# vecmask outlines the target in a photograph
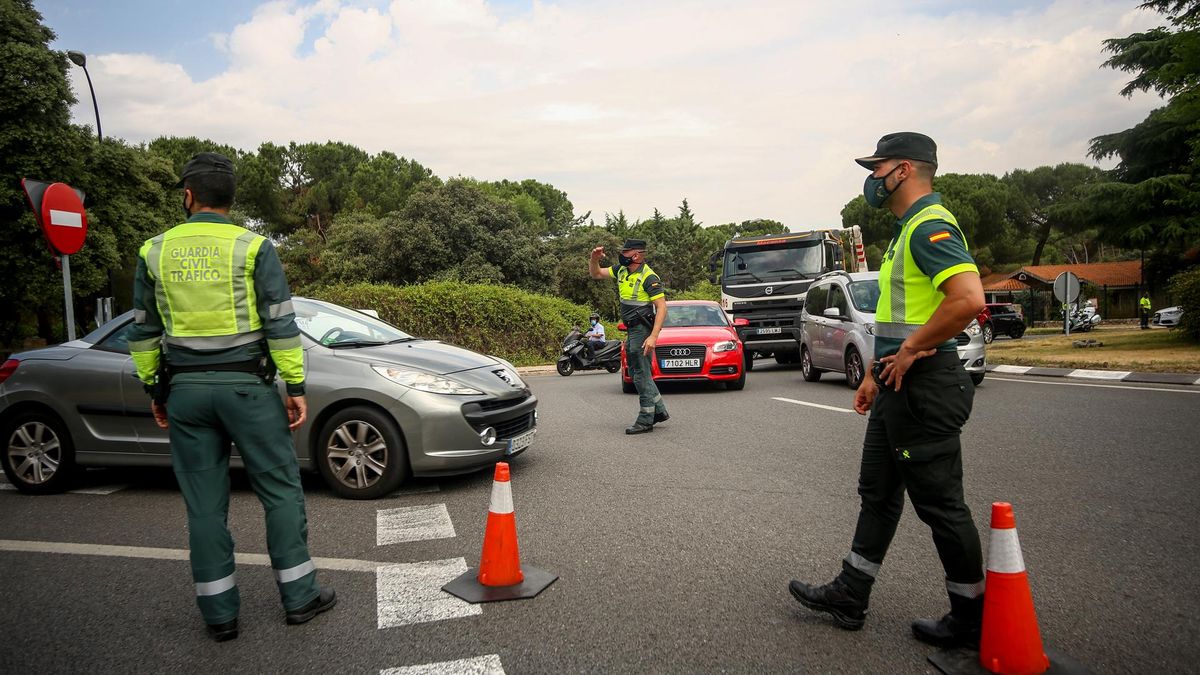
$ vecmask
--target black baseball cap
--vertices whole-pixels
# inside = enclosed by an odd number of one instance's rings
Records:
[[[185,164],[179,180],[175,187],[182,188],[186,179],[194,176],[211,173],[234,175],[233,165],[230,159],[218,153],[212,152],[202,152],[196,154]]]
[[[936,144],[931,137],[915,132],[897,132],[885,135],[879,139],[875,152],[870,156],[854,159],[858,164],[870,170],[874,170],[876,164],[882,160],[889,159],[905,159],[926,162],[937,167]]]
[[[622,245],[621,250],[646,250],[647,247],[646,240],[629,238],[625,240],[624,244]]]

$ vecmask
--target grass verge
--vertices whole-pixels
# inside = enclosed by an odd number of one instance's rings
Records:
[[[1109,369],[1148,372],[1200,373],[1200,344],[1189,340],[1180,332],[1160,328],[1143,331],[1136,327],[1118,326],[1102,327],[1093,331],[1069,336],[1057,335],[1032,339],[1005,340],[995,342],[988,347],[988,362],[994,364],[1074,368]],[[1100,347],[1074,348],[1072,342],[1082,339],[1094,339],[1104,344]]]

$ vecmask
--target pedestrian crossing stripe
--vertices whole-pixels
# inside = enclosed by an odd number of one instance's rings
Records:
[[[478,675],[505,675],[499,655],[490,655],[449,661],[386,669],[380,671],[380,675],[459,675],[463,674]]]

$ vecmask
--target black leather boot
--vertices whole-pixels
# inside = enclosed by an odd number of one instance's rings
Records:
[[[849,630],[859,630],[864,626],[868,602],[860,599],[839,577],[824,586],[814,586],[795,580],[789,582],[789,590],[796,600],[809,609],[828,613],[832,616],[839,627]]]
[[[208,636],[215,641],[220,642],[236,639],[239,633],[237,617],[230,621],[219,624],[206,624]]]
[[[631,426],[625,429],[625,434],[632,435],[653,432],[653,424],[647,424],[636,422]]]
[[[328,610],[337,604],[336,592],[331,588],[324,587],[319,589],[319,596],[300,608],[286,612],[286,624],[293,625],[306,623],[320,613]]]
[[[983,608],[983,596],[971,599],[950,593],[951,611],[940,619],[920,619],[912,623],[912,630],[915,638],[925,643],[944,648],[952,648],[965,647],[978,650],[981,635]]]
[[[654,416],[654,423],[656,424],[668,421],[670,417],[668,413],[664,411],[660,413],[656,412]]]

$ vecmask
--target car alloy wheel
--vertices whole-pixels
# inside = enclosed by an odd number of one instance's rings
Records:
[[[361,420],[348,420],[336,428],[329,438],[326,453],[326,459],[333,475],[341,484],[356,490],[363,490],[373,486],[385,475],[389,461],[389,449],[381,433],[373,425]]]
[[[989,322],[983,326],[982,331],[983,337],[986,344],[991,344],[994,340],[994,330],[991,324]]]
[[[801,370],[804,381],[815,382],[820,380],[821,376],[821,371],[817,370],[812,364],[811,355],[809,351],[806,347],[802,347],[800,357]]]
[[[8,461],[18,480],[30,485],[43,485],[51,481],[59,469],[63,456],[63,448],[57,434],[46,424],[37,420],[30,420],[16,427],[10,437],[6,451]]]
[[[864,367],[862,358],[857,349],[851,347],[847,352],[845,364],[847,385],[852,389],[856,389],[861,385],[864,375]]]

